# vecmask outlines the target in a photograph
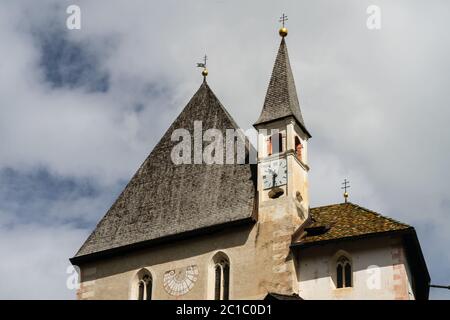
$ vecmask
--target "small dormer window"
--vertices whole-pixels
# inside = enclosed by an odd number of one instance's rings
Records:
[[[268,153],[269,157],[270,155],[279,153],[283,152],[283,145],[282,143],[283,137],[281,133],[275,133],[269,137],[268,146]]]

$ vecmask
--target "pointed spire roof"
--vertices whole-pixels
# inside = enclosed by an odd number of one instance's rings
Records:
[[[286,42],[284,36],[281,41],[273,69],[261,114],[255,125],[256,126],[260,124],[269,122],[291,116],[296,120],[308,136],[311,137],[305,126],[303,118],[300,109],[295,83],[290,64]]]
[[[132,178],[121,194],[71,261],[75,262],[102,253],[113,252],[134,246],[139,247],[148,243],[182,236],[190,233],[240,222],[251,222],[255,213],[256,176],[254,164],[174,164],[171,158],[171,152],[178,141],[172,141],[172,132],[177,129],[186,129],[194,136],[194,121],[202,121],[202,132],[212,128],[220,130],[225,137],[227,129],[238,129],[237,125],[204,80],[200,87]]]

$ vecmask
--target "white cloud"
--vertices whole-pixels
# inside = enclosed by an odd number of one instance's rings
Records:
[[[0,299],[74,299],[75,291],[67,289],[66,282],[68,275],[66,271],[70,263],[67,255],[76,251],[80,243],[88,234],[85,230],[78,229],[65,225],[47,228],[40,225],[23,225],[10,229],[0,228],[0,253],[3,257],[0,266],[0,279],[2,284],[0,288]]]

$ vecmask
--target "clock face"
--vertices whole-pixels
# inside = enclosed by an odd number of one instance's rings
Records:
[[[163,281],[165,291],[171,295],[176,296],[180,296],[185,294],[189,292],[194,286],[199,274],[197,265],[192,265],[187,267],[174,270],[167,271],[164,275]]]
[[[286,159],[278,159],[280,160],[275,160],[262,164],[262,173],[263,183],[264,189],[272,188],[286,184],[287,180],[287,170]]]

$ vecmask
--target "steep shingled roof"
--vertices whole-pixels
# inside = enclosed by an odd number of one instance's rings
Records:
[[[309,244],[318,242],[348,238],[359,236],[375,234],[386,232],[404,230],[412,228],[408,225],[383,216],[377,213],[359,206],[352,203],[335,204],[311,209],[311,223],[305,229],[306,232],[298,239],[294,241],[298,244]]]
[[[257,125],[290,116],[294,117],[306,132],[308,135],[301,112],[294,79],[291,68],[285,38],[282,38],[271,76],[262,111],[259,118],[255,124]]]
[[[225,129],[238,129],[237,125],[221,104],[205,81],[201,86],[132,178],[119,197],[99,223],[78,252],[75,258],[155,239],[236,221],[252,218],[254,213],[256,186],[255,166],[248,164],[220,164],[208,165],[190,164],[174,165],[170,156],[174,145],[179,142],[171,142],[172,132],[178,128],[185,128],[193,135],[194,121],[203,121],[203,131],[212,128],[220,129],[225,136]]]

